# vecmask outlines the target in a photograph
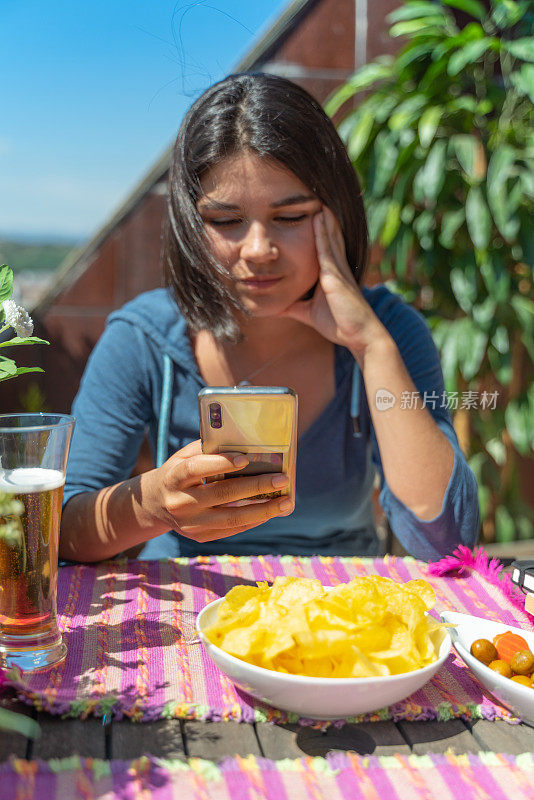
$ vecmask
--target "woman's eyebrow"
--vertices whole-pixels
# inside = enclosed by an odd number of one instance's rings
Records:
[[[224,211],[236,211],[239,207],[236,205],[227,204],[222,202],[211,199],[205,199],[203,198],[198,201],[197,205],[198,211],[215,211],[219,210]]]
[[[198,202],[197,207],[199,211],[235,211],[239,210],[239,206],[225,203],[213,199],[201,198]],[[276,208],[305,203],[316,201],[318,199],[313,195],[309,195],[299,194],[280,199],[269,205],[272,208]]]
[[[275,208],[309,202],[318,200],[314,195],[305,195],[301,194],[299,195],[294,195],[272,203],[270,207]]]

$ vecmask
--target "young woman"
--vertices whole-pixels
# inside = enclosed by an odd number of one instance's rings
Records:
[[[143,544],[142,558],[212,553],[259,554],[263,553],[370,555],[378,553],[371,498],[375,469],[381,477],[381,502],[396,535],[412,555],[425,559],[437,558],[461,543],[473,546],[479,529],[476,481],[460,450],[443,398],[444,386],[437,352],[422,317],[384,287],[360,288],[367,257],[367,232],[360,187],[341,140],[319,104],[300,87],[273,75],[233,75],[210,88],[190,109],[178,133],[170,174],[164,258],[168,288],[146,293],[110,316],[107,328],[91,357],[73,408],[77,419],[65,490],[60,552],[68,560],[95,561]],[[247,460],[237,454],[204,455],[198,439],[197,393],[204,385],[233,385],[245,380],[261,385],[280,385],[292,387],[299,397],[296,504],[278,497],[262,504],[226,505],[284,485],[285,475],[244,476],[205,484],[204,477],[242,469]],[[135,478],[129,478],[146,430],[149,434],[158,467]]]

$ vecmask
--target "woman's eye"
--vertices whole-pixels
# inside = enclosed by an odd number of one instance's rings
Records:
[[[309,215],[304,214],[290,217],[286,216],[283,217],[281,216],[275,218],[277,221],[290,224],[293,223],[297,223],[305,219]]]
[[[211,225],[218,227],[229,226],[237,224],[241,222],[242,220],[238,218],[233,218],[229,219],[213,219],[206,221]]]

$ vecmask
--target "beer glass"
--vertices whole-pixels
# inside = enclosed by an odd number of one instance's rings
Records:
[[[59,527],[68,452],[75,419],[67,415],[39,413],[0,415],[0,667],[16,665],[25,671],[38,671],[47,669],[63,660],[67,651],[58,627],[56,605]]]

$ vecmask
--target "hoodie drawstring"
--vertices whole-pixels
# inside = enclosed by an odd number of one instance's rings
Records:
[[[173,382],[173,366],[171,358],[168,354],[163,354],[163,377],[159,419],[158,423],[157,442],[156,466],[159,467],[167,460],[168,454],[168,440]]]

